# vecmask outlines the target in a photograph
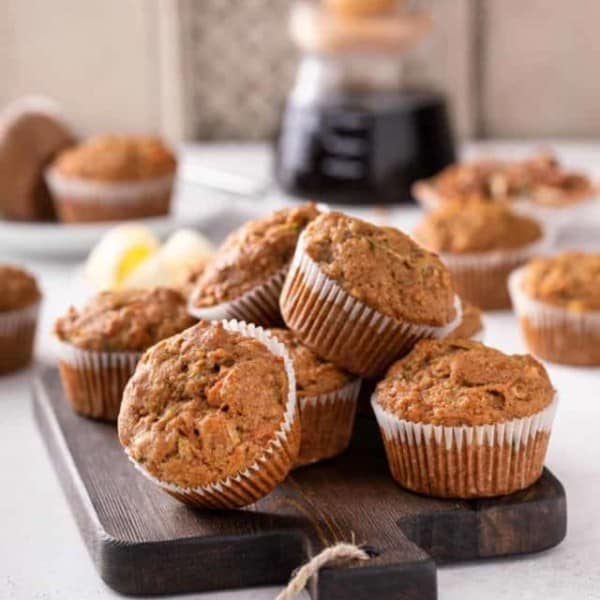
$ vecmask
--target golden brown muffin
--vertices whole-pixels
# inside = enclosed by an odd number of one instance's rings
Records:
[[[415,233],[417,240],[432,251],[439,252],[452,274],[456,290],[463,299],[486,310],[510,309],[511,303],[507,284],[510,273],[540,251],[545,239],[544,230],[535,220],[515,213],[505,205],[476,203],[465,206],[450,204],[426,215]]]
[[[575,313],[600,310],[600,253],[593,254],[571,251],[562,253],[552,257],[536,258],[528,263],[523,281],[523,289],[530,297],[545,303],[564,308],[569,311]]]
[[[555,392],[543,366],[530,356],[507,355],[476,342],[465,340],[420,341],[410,354],[393,365],[384,379],[377,386],[373,401],[373,408],[380,427],[392,476],[403,487],[427,495],[449,498],[479,498],[508,494],[530,486],[541,476],[555,410]]]
[[[497,250],[509,250],[521,248],[542,238],[543,233],[542,228],[534,219],[516,214],[504,205],[476,203],[468,206],[449,205],[425,215],[415,232],[416,239],[433,252],[457,254],[487,252]]]
[[[0,312],[12,311],[22,309],[30,306],[38,302],[41,298],[41,293],[34,277],[26,271],[16,266],[5,264],[0,264]]]
[[[551,404],[555,393],[544,367],[530,355],[506,355],[497,350],[469,340],[426,340],[418,343],[411,353],[393,365],[382,382],[376,388],[377,402],[384,408],[398,417],[412,422],[448,426],[470,426],[499,423],[530,416],[539,412]]]
[[[530,350],[543,359],[562,364],[589,366],[600,365],[600,322],[597,315],[600,310],[600,253],[591,254],[580,252],[565,252],[552,257],[534,259],[511,277],[511,291],[524,335]]]
[[[257,340],[225,329],[222,324],[202,321],[198,325],[156,345],[145,354],[125,391],[119,422],[119,438],[129,455],[149,473],[161,481],[185,488],[194,488],[217,483],[244,471],[263,455],[282,425],[288,399],[288,381],[283,361]]]
[[[102,352],[142,352],[154,344],[191,326],[196,322],[187,312],[185,298],[177,291],[167,288],[155,288],[148,290],[135,290],[109,291],[98,294],[80,310],[71,307],[65,316],[57,320],[55,326],[55,334],[60,340],[83,350]]]
[[[313,203],[308,203],[301,206],[279,210],[263,218],[248,222],[229,236],[202,272],[192,293],[194,305],[198,307],[210,307],[236,298],[264,283],[287,266],[293,255],[300,234],[307,224],[318,216],[319,212]]]
[[[458,327],[451,332],[445,339],[467,339],[479,335],[483,330],[482,311],[477,307],[469,303],[463,303],[461,321]]]
[[[0,264],[0,374],[12,372],[28,365],[32,359],[35,335],[38,317],[38,307],[41,300],[41,293],[34,277],[26,271],[16,266],[5,264]]]
[[[176,167],[176,158],[170,149],[166,147],[160,139],[152,136],[107,134],[93,137],[73,148],[60,153],[53,165],[57,172],[64,177],[105,182],[126,182],[147,180],[174,174]]]
[[[445,325],[455,317],[454,291],[450,274],[438,257],[422,248],[402,232],[390,227],[380,227],[338,212],[329,212],[322,215],[309,225],[303,237],[305,251],[326,275],[338,284],[353,297],[385,315],[410,322],[438,326]]]

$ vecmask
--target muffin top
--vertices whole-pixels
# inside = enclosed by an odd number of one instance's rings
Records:
[[[460,324],[445,338],[447,339],[463,339],[470,338],[483,330],[482,311],[474,305],[463,301],[462,308],[462,316]]]
[[[421,324],[439,326],[449,323],[455,316],[453,283],[450,274],[437,256],[423,249],[407,236],[394,228],[377,226],[338,212],[323,213],[308,226],[302,238],[305,250],[327,276],[335,281],[350,295],[382,313],[391,317]]]
[[[271,333],[278,339],[285,344],[290,353],[293,362],[296,378],[297,398],[306,398],[335,391],[354,380],[353,376],[340,369],[332,363],[319,357],[311,350],[302,344],[291,331],[284,329],[272,329]]]
[[[402,419],[413,422],[447,426],[471,426],[500,423],[533,415],[551,404],[555,393],[544,367],[530,355],[507,355],[477,342],[465,340],[425,340],[419,342],[407,356],[392,365],[383,381],[378,384],[376,391],[377,402],[385,409]]]
[[[0,264],[0,312],[5,312],[22,309],[32,305],[40,300],[41,294],[35,279],[30,273],[16,266],[5,264]]]
[[[53,164],[57,172],[66,177],[105,182],[126,182],[147,180],[174,174],[176,167],[176,158],[169,148],[158,138],[153,136],[108,134],[93,137],[74,147],[59,154]]]
[[[542,227],[534,220],[528,217],[516,214],[504,205],[475,203],[467,206],[452,204],[443,207],[426,215],[415,231],[415,238],[426,247],[435,252],[455,254],[485,252],[497,250],[510,250],[520,248],[541,239],[543,234]]]
[[[313,203],[308,203],[301,206],[279,210],[264,218],[250,221],[237,230],[230,234],[208,264],[198,279],[192,295],[195,305],[199,307],[212,306],[238,297],[265,281],[287,266],[293,255],[300,234],[307,224],[318,216],[319,212]]]
[[[120,441],[132,458],[158,479],[184,487],[203,486],[240,473],[252,464],[268,446],[283,423],[288,397],[288,382],[283,360],[272,353],[259,341],[225,329],[221,323],[202,321],[195,326],[152,347],[143,357],[125,390],[118,425]]]
[[[572,312],[580,312],[600,310],[600,253],[587,253],[570,251],[551,257],[532,259],[527,265],[522,283],[524,291],[531,297],[537,300],[567,309]]]
[[[177,291],[167,288],[155,288],[150,290],[130,290],[102,292],[89,301],[81,310],[71,307],[65,315],[56,321],[54,329],[56,335],[60,340],[73,345],[79,349],[104,352],[143,352],[154,344],[191,326],[197,321],[187,313],[185,297]]]
[[[461,163],[449,166],[431,180],[433,187],[440,198],[445,201],[464,203],[477,202],[511,202],[527,194],[535,203],[557,206],[574,203],[593,193],[594,187],[589,178],[583,174],[565,169],[552,153],[542,152],[528,159],[519,161],[510,161],[494,159],[484,159]]]

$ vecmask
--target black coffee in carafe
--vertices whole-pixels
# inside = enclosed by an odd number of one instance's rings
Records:
[[[292,31],[296,40],[307,52],[300,65],[295,87],[289,97],[283,115],[275,150],[275,177],[280,186],[291,195],[337,204],[391,204],[411,201],[410,188],[415,180],[430,177],[455,160],[454,142],[444,96],[440,93],[426,90],[407,90],[402,87],[402,61],[397,52],[398,33],[386,20],[384,28],[372,26],[367,40],[355,24],[348,34],[346,20],[341,30],[338,22],[322,8],[300,4],[299,11],[305,11],[300,30],[292,17]],[[414,22],[421,25],[412,34],[416,40],[422,33],[424,20],[413,15]],[[406,16],[391,17],[369,17],[371,24],[381,18],[406,20]],[[313,20],[308,22],[314,30],[307,33],[307,14],[313,14]],[[380,30],[387,36],[383,51]],[[407,44],[405,28],[403,42]]]

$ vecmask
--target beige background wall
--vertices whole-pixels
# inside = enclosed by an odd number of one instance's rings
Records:
[[[101,130],[160,131],[175,139],[213,136],[257,137],[272,129],[274,120],[259,114],[280,104],[286,86],[280,83],[293,75],[294,53],[285,38],[280,0],[52,0],[0,0],[0,105],[26,92],[46,93],[59,100],[82,134]],[[434,9],[439,31],[427,47],[411,56],[407,70],[409,79],[437,81],[448,91],[462,136],[553,136],[600,137],[600,80],[598,76],[600,1],[573,0],[419,0]],[[215,130],[216,119],[227,119],[216,110],[215,97],[226,92],[228,84],[241,108],[251,103],[257,119],[237,118]],[[257,68],[257,59],[264,61],[264,39],[273,49],[271,76],[278,84],[258,86],[240,85],[240,77]],[[269,2],[277,2],[277,10],[265,10]],[[239,11],[246,11],[248,26],[243,26],[245,17]]]

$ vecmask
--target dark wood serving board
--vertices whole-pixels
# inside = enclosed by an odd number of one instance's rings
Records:
[[[154,487],[129,464],[118,442],[114,426],[88,420],[74,414],[64,401],[56,369],[49,369],[38,374],[34,388],[34,409],[37,422],[83,537],[101,577],[110,587],[125,594],[160,594],[194,592],[284,583],[293,570],[326,546],[341,540],[366,544],[373,558],[363,563],[323,568],[311,586],[312,597],[324,600],[369,600],[408,599],[431,600],[437,597],[436,564],[542,551],[559,543],[566,533],[566,501],[563,486],[548,470],[532,488],[507,497],[478,501],[444,501],[422,497],[402,490],[389,475],[375,424],[369,416],[359,416],[352,448],[337,459],[295,471],[269,496],[247,510],[215,513],[191,510]]]

